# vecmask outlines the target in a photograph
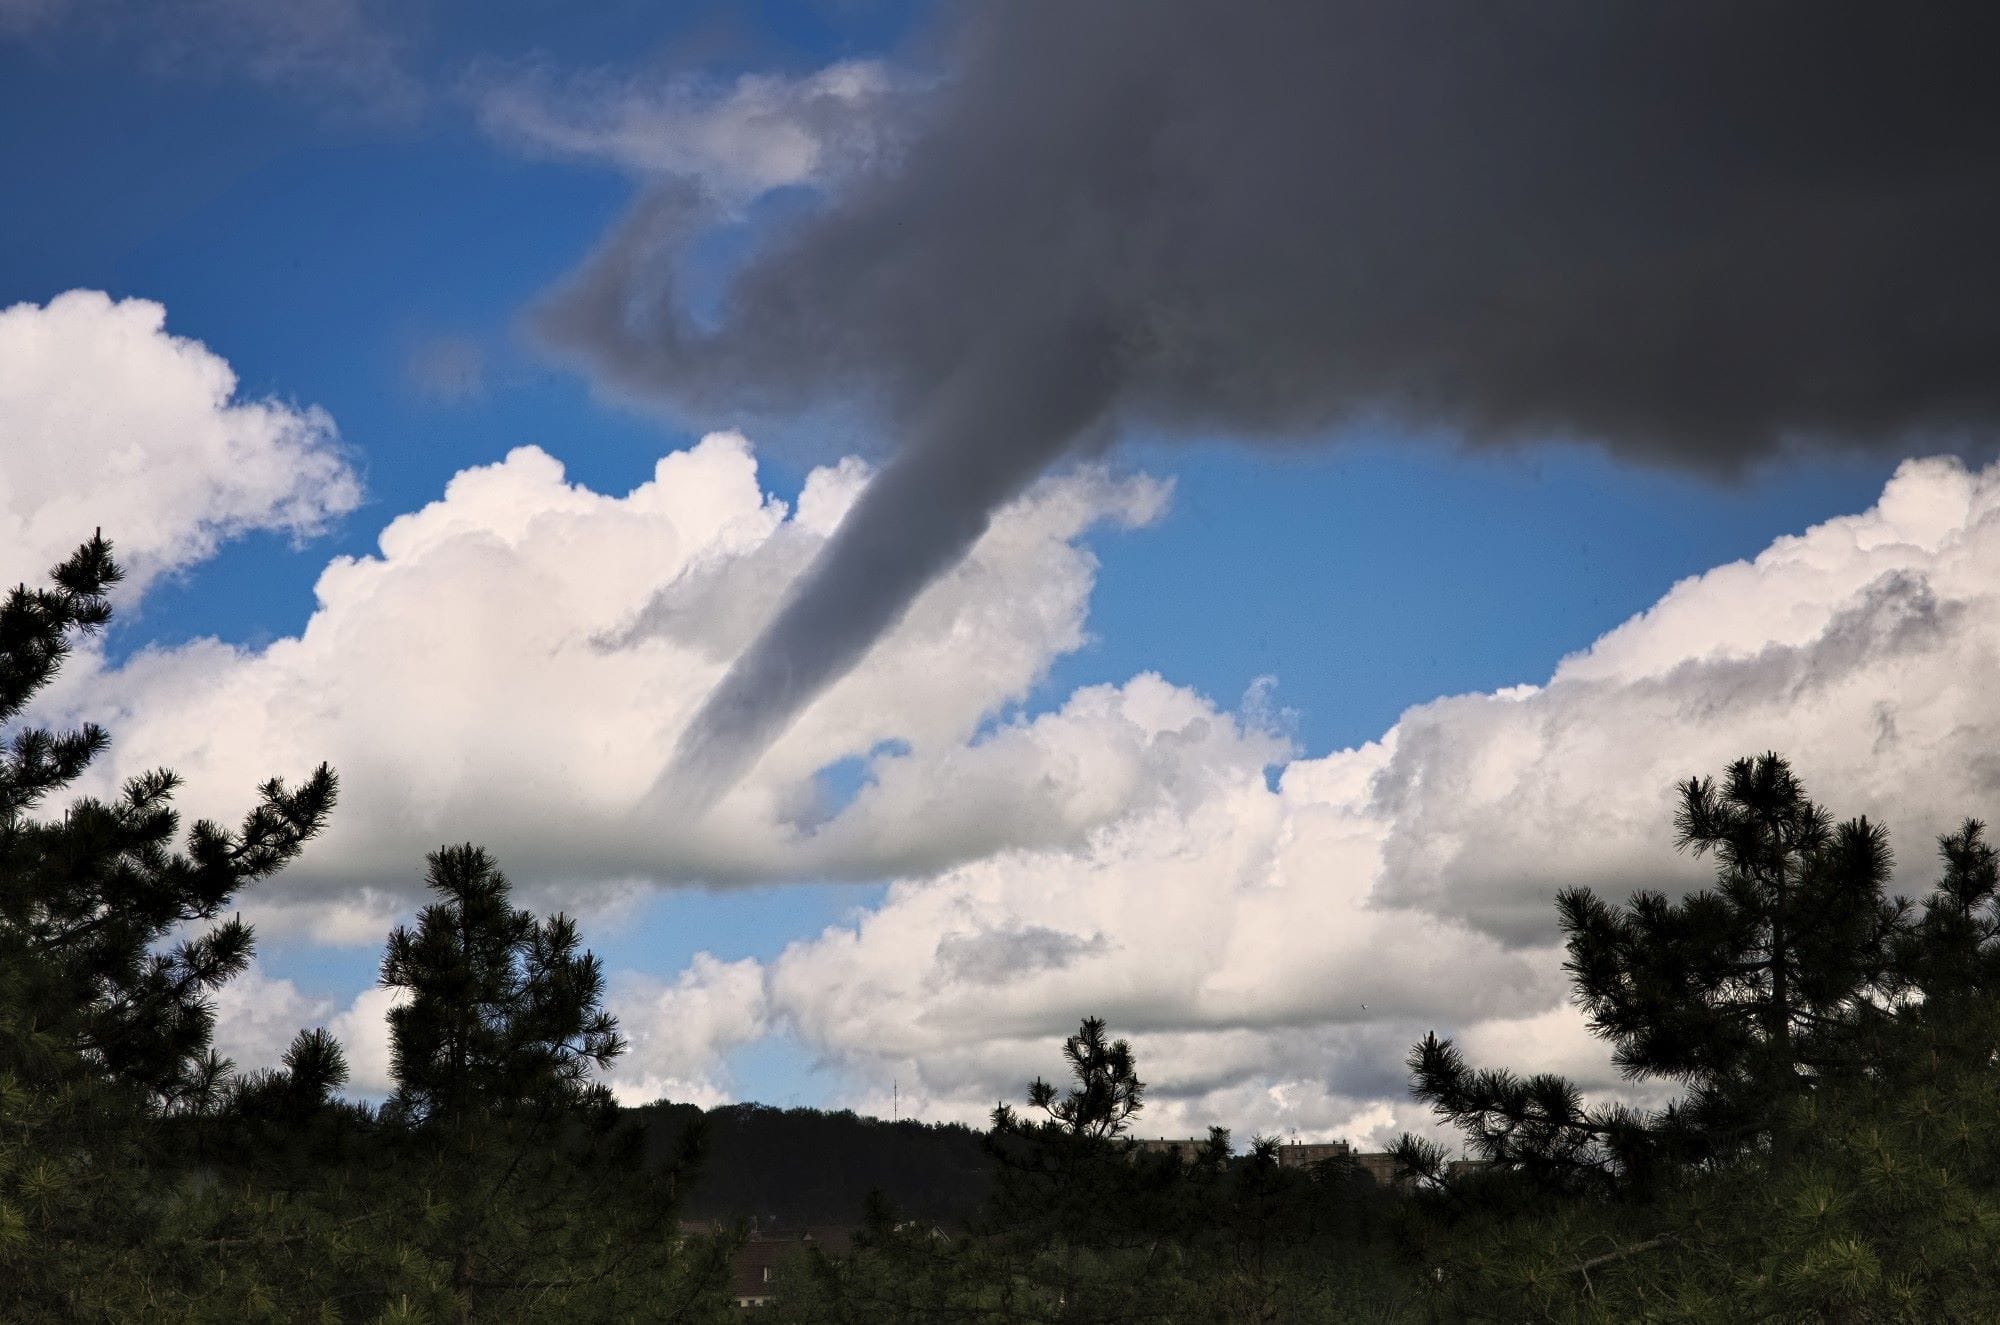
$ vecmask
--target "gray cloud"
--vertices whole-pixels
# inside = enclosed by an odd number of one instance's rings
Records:
[[[395,4],[380,0],[51,0],[0,0],[0,39],[15,37],[42,42],[69,33],[137,57],[141,66],[155,73],[238,76],[317,102],[334,117],[381,121],[410,120],[421,112],[429,96],[411,62],[416,34],[424,28],[430,6],[424,0]]]
[[[939,970],[955,981],[984,985],[1000,984],[1039,972],[1063,970],[1080,958],[1107,952],[1109,943],[1100,932],[1087,938],[1041,925],[1030,925],[1016,928],[976,933],[953,933],[940,938],[934,954]]]
[[[479,399],[487,389],[487,358],[484,348],[475,338],[462,335],[441,335],[426,338],[410,349],[405,358],[405,371],[410,386],[422,397],[442,404],[460,404]]]
[[[463,82],[479,121],[489,134],[531,155],[603,162],[643,177],[698,181],[707,196],[726,206],[775,188],[842,177],[895,147],[889,135],[901,122],[888,111],[904,91],[886,68],[870,61],[837,63],[803,77],[747,73],[730,82],[687,75],[618,78],[597,70],[559,78],[543,67],[474,66]]]
[[[823,207],[764,236],[710,318],[695,322],[676,300],[670,258],[710,217],[669,189],[613,234],[542,319],[547,338],[616,383],[695,412],[791,412],[860,405],[887,428],[899,447],[869,499],[717,693],[682,753],[698,783],[725,783],[979,534],[989,512],[1043,467],[1110,428],[1299,439],[1378,422],[1486,443],[1553,436],[1591,441],[1639,461],[1731,472],[1799,445],[1855,446],[1988,425],[2000,411],[1994,232],[2000,220],[2000,83],[1989,76],[2000,16],[1987,7],[1797,3],[1549,4],[1514,10],[1464,0],[1386,5],[1305,0],[1244,6],[1164,0],[1150,3],[1023,3],[954,10],[942,80],[894,157],[829,189]]]

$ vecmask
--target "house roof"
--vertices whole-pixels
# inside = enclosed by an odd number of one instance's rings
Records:
[[[737,1298],[771,1296],[779,1269],[789,1263],[802,1262],[814,1248],[829,1256],[844,1256],[852,1249],[854,1229],[839,1225],[808,1225],[790,1229],[753,1231],[737,1253],[732,1266],[732,1292]]]

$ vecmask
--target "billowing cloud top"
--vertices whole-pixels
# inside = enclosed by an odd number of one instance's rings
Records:
[[[1557,888],[1580,883],[1617,898],[1643,885],[1676,892],[1705,882],[1708,867],[1671,850],[1674,782],[1768,747],[1784,751],[1834,812],[1886,821],[1900,849],[1898,887],[1920,894],[1935,880],[1934,836],[2000,804],[2000,472],[1936,458],[1904,463],[1872,509],[1778,541],[1760,556],[1690,579],[1535,686],[1440,699],[1411,709],[1378,743],[1286,764],[1274,789],[1258,773],[1265,754],[1243,745],[1209,745],[1157,778],[1190,794],[1145,802],[1094,829],[1083,846],[1027,846],[897,885],[868,917],[795,944],[769,965],[757,1012],[867,1082],[900,1077],[905,1100],[967,1118],[1049,1066],[1050,1044],[1085,1011],[1136,1033],[1141,1065],[1160,1087],[1147,1125],[1173,1135],[1208,1125],[1384,1138],[1427,1121],[1405,1096],[1400,1057],[1423,1029],[1458,1034],[1477,1058],[1568,1071],[1598,1089],[1625,1089],[1565,1003],[1552,901]],[[1193,723],[1231,721],[1198,697],[1143,677],[1122,690],[1126,701],[1180,708]],[[1044,723],[1081,723],[1076,702]]]
[[[184,773],[193,810],[225,816],[261,777],[330,759],[343,775],[343,806],[324,841],[267,896],[336,903],[364,942],[418,885],[423,853],[446,841],[480,840],[518,877],[604,889],[633,879],[727,881],[812,876],[869,877],[930,868],[1007,844],[1068,840],[1156,789],[1150,771],[1186,720],[1084,695],[1071,705],[1100,729],[1067,770],[1055,759],[1074,735],[1036,723],[981,724],[1027,691],[1057,654],[1079,645],[1095,560],[1075,539],[1096,522],[1144,523],[1162,509],[1165,485],[1083,469],[1033,490],[870,656],[870,666],[827,694],[784,748],[706,822],[694,823],[655,784],[692,707],[842,518],[868,477],[854,460],[811,474],[793,511],[761,492],[748,443],[728,433],[662,459],[652,480],[618,498],[568,484],[557,461],[534,447],[456,476],[440,501],[389,523],[376,557],[335,559],[318,579],[318,607],[301,635],[249,650],[212,641],[140,653],[117,671],[93,676],[83,658],[63,693],[118,732],[103,780],[164,762]],[[830,821],[813,779],[818,769],[885,746],[871,787]],[[984,787],[1008,801],[999,823],[992,801],[945,796],[958,783]],[[322,933],[340,925],[316,908]]]

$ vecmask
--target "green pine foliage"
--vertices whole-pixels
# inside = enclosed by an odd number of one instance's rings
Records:
[[[107,734],[93,724],[59,732],[20,721],[30,702],[55,676],[79,637],[100,630],[110,618],[109,592],[122,578],[108,542],[96,536],[52,572],[48,588],[16,587],[0,605],[0,724],[13,727],[0,757],[0,1318],[15,1320],[129,1319],[158,1278],[157,1246],[178,1214],[182,1187],[165,1153],[168,1119],[214,1109],[232,1090],[232,1065],[212,1052],[213,992],[247,965],[253,934],[238,918],[220,919],[240,889],[283,868],[323,826],[336,798],[335,775],[323,765],[295,790],[274,778],[235,832],[201,820],[184,832],[171,800],[179,780],[163,769],[132,778],[113,799],[78,798],[56,813],[47,802],[77,780],[108,746]]]
[[[596,957],[581,948],[575,923],[560,913],[538,922],[530,912],[512,908],[510,884],[482,848],[467,844],[431,853],[427,885],[440,899],[421,911],[415,930],[400,926],[390,933],[380,983],[408,997],[389,1013],[395,1093],[388,1110],[414,1124],[451,1128],[490,1115],[607,1107],[610,1093],[591,1077],[626,1050],[614,1018],[601,1007],[604,978]]]
[[[647,1159],[644,1129],[618,1113],[595,1073],[622,1052],[599,967],[566,917],[538,920],[509,906],[506,880],[475,846],[434,854],[430,880],[442,899],[390,938],[383,980],[409,995],[393,1021],[397,1093],[381,1112],[340,1099],[349,1072],[343,1047],[322,1029],[302,1029],[278,1065],[241,1072],[213,1051],[214,992],[245,968],[254,950],[250,927],[226,914],[239,892],[283,868],[322,829],[334,805],[337,781],[324,765],[295,788],[272,779],[237,829],[181,822],[171,802],[179,780],[165,769],[130,779],[115,797],[50,805],[109,744],[95,725],[57,732],[21,720],[82,636],[104,627],[119,572],[109,544],[96,537],[52,573],[49,588],[13,590],[0,612],[0,1050],[0,1318],[12,1322],[236,1321],[707,1320],[722,1310],[727,1243],[673,1235],[679,1185],[693,1170],[692,1142]]]
[[[1944,868],[1937,888],[1926,901],[1916,922],[1895,934],[1892,970],[1900,981],[1899,994],[1921,1000],[1933,1010],[1971,1006],[2000,994],[2000,855],[1986,840],[1984,823],[1968,818],[1958,832],[1941,837],[1938,851]]]
[[[1437,1200],[1428,1252],[1435,1280],[1431,1307],[1443,1318],[1463,1320],[1897,1322],[1992,1320],[2000,1293],[2000,1115],[1993,1109],[2000,1077],[1991,1055],[2000,1041],[2000,1007],[1955,1011],[1943,1025],[1920,1012],[1871,1071],[1795,1095],[1772,1125],[1788,1144],[1743,1152],[1726,1161],[1691,1169],[1646,1195],[1541,1198],[1448,1210]]]
[[[1650,1116],[1585,1106],[1569,1082],[1469,1068],[1448,1042],[1430,1036],[1412,1053],[1413,1088],[1496,1164],[1482,1195],[1445,1192],[1434,1150],[1406,1140],[1405,1155],[1436,1187],[1431,1206],[1452,1216],[1448,1235],[1431,1240],[1434,1309],[1459,1319],[1901,1321],[1992,1319],[2000,1294],[1992,1253],[2000,1240],[2000,906],[1995,854],[1976,820],[1940,840],[1941,882],[1921,906],[1883,895],[1891,861],[1885,833],[1861,818],[1835,826],[1775,754],[1733,763],[1722,786],[1697,778],[1682,786],[1680,845],[1717,856],[1718,886],[1675,902],[1643,892],[1618,909],[1579,889],[1558,899],[1576,997],[1629,1076],[1671,1079],[1686,1088],[1680,1101]]]
[[[4,970],[6,1020],[0,1023],[0,1068],[49,1080],[82,1073],[117,1081],[161,1109],[200,1108],[212,1103],[228,1073],[209,1051],[213,991],[246,966],[254,947],[250,929],[238,919],[216,920],[241,888],[279,870],[322,828],[335,801],[336,778],[324,764],[296,790],[274,778],[236,832],[202,820],[191,827],[180,850],[181,822],[171,803],[179,779],[166,769],[135,776],[109,801],[81,797],[55,817],[35,817],[45,800],[79,778],[109,742],[103,729],[89,724],[65,733],[31,726],[15,731],[0,761],[0,970]],[[53,571],[48,589],[17,587],[0,607],[0,723],[14,722],[69,655],[71,635],[96,631],[109,619],[108,591],[122,576],[101,536]]]
[[[1700,777],[1682,784],[1677,826],[1680,847],[1717,858],[1717,885],[1676,900],[1645,890],[1618,907],[1581,888],[1563,891],[1556,901],[1576,1000],[1628,1079],[1671,1081],[1683,1089],[1678,1100],[1651,1117],[1619,1106],[1586,1107],[1575,1085],[1551,1074],[1522,1079],[1503,1069],[1473,1069],[1450,1043],[1430,1035],[1411,1052],[1414,1093],[1464,1132],[1480,1155],[1551,1184],[1645,1182],[1665,1171],[1769,1144],[1775,1120],[1791,1096],[1864,1066],[1895,993],[1894,956],[1911,923],[1911,907],[1883,895],[1892,862],[1885,832],[1862,818],[1835,825],[1779,756],[1771,754],[1732,763],[1721,785]]]
[[[1143,1108],[1145,1090],[1129,1042],[1109,1039],[1103,1020],[1087,1017],[1061,1047],[1072,1080],[1062,1089],[1039,1078],[1028,1087],[1029,1115],[998,1105],[987,1141],[993,1164],[991,1195],[977,1217],[961,1230],[903,1217],[883,1202],[875,1205],[856,1254],[838,1263],[814,1257],[786,1284],[778,1319],[818,1322],[1282,1321],[1340,1319],[1393,1302],[1387,1197],[1349,1165],[1328,1162],[1307,1170],[1280,1167],[1276,1141],[1260,1138],[1246,1156],[1234,1157],[1224,1128],[1180,1152],[1138,1148],[1126,1135]]]
[[[511,885],[484,850],[467,843],[430,854],[427,884],[438,899],[388,937],[380,982],[405,996],[389,1016],[395,1092],[381,1112],[376,1147],[384,1176],[327,1205],[327,1215],[373,1209],[395,1252],[397,1301],[429,1321],[651,1319],[671,1300],[692,1311],[714,1285],[682,1276],[674,1252],[678,1185],[694,1158],[688,1152],[648,1161],[643,1129],[618,1111],[596,1074],[625,1051],[615,1017],[602,1007],[604,975],[570,919],[558,914],[541,920],[511,904]]]

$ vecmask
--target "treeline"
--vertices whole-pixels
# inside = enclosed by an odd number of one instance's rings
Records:
[[[107,746],[101,729],[50,732],[19,721],[80,636],[104,626],[118,572],[107,543],[94,538],[38,589],[16,588],[0,611],[0,984],[0,1321],[697,1321],[735,1318],[730,1269],[754,1218],[780,1224],[861,1221],[851,1256],[804,1249],[779,1273],[769,1319],[800,1321],[1933,1321],[2000,1319],[2000,864],[1976,820],[1940,840],[1937,887],[1918,901],[1890,897],[1887,833],[1863,818],[1837,823],[1775,754],[1681,786],[1675,838],[1716,865],[1714,886],[1679,899],[1642,891],[1620,903],[1577,888],[1556,899],[1575,999],[1628,1077],[1673,1098],[1657,1111],[1588,1102],[1572,1081],[1469,1062],[1452,1042],[1430,1035],[1410,1052],[1411,1087],[1486,1163],[1450,1166],[1440,1145],[1405,1136],[1387,1189],[1343,1160],[1287,1169],[1274,1139],[1252,1138],[1241,1155],[1219,1128],[1194,1155],[1147,1155],[1127,1140],[1147,1093],[1131,1048],[1091,1017],[1062,1046],[1065,1071],[995,1110],[986,1133],[801,1110],[615,1107],[599,1077],[626,1047],[575,923],[518,909],[497,863],[471,843],[430,855],[430,905],[386,937],[380,980],[401,996],[390,1018],[394,1092],[379,1109],[344,1101],[345,1052],[325,1030],[303,1028],[277,1068],[243,1072],[212,1050],[213,992],[248,966],[255,936],[230,910],[239,893],[294,860],[329,821],[339,790],[331,769],[264,785],[238,827],[179,822],[171,772],[134,777],[115,797],[54,804]]]
[[[1836,824],[1781,758],[1768,754],[1680,786],[1678,845],[1716,861],[1715,885],[1677,900],[1645,890],[1619,905],[1577,888],[1556,899],[1575,999],[1629,1080],[1673,1086],[1673,1102],[1653,1111],[1586,1102],[1570,1080],[1469,1063],[1451,1042],[1429,1035],[1410,1052],[1411,1087],[1486,1163],[1455,1167],[1442,1146],[1408,1135],[1396,1147],[1400,1177],[1386,1193],[1341,1161],[1288,1171],[1268,1138],[1233,1160],[1223,1133],[1192,1158],[1143,1156],[1121,1140],[1145,1095],[1130,1048],[1090,1018],[1064,1046],[1071,1086],[1032,1083],[1027,1118],[1003,1106],[994,1114],[995,1192],[967,1235],[943,1238],[880,1209],[856,1257],[802,1270],[779,1318],[803,1321],[980,1320],[1986,1321],[2000,1318],[2000,875],[1982,823],[1970,820],[1938,842],[1939,882],[1919,903],[1886,895],[1892,860],[1885,831],[1863,818]]]
[[[664,1160],[681,1152],[698,1136],[702,1176],[685,1194],[685,1217],[703,1220],[754,1219],[760,1226],[859,1225],[875,1195],[908,1217],[951,1228],[963,1227],[985,1200],[991,1182],[983,1134],[962,1125],[873,1119],[846,1110],[782,1109],[751,1103],[724,1105],[705,1111],[694,1105],[662,1102],[629,1111],[646,1131],[651,1152]]]

